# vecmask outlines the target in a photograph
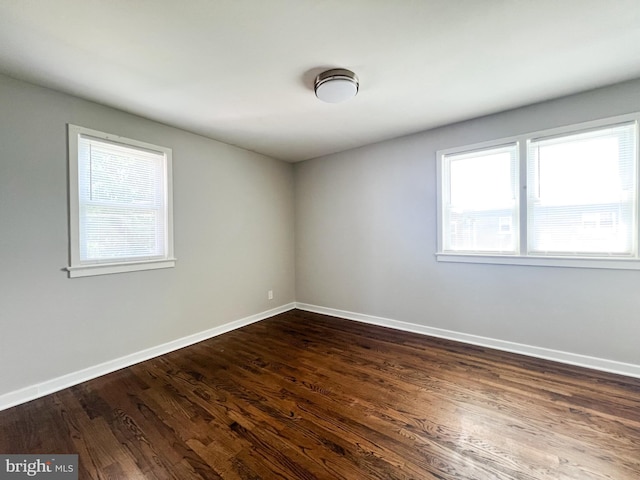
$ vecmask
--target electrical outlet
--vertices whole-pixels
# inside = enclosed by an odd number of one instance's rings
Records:
[[[269,290],[268,293],[268,298],[269,300],[273,300],[274,296],[273,298],[273,290]]]

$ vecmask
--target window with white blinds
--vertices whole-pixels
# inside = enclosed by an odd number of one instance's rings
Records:
[[[636,179],[635,124],[630,123],[575,134],[532,139],[528,143],[528,250],[530,254],[555,255],[618,256],[633,256],[635,252],[634,242],[636,226]]]
[[[171,150],[169,149],[76,126],[69,125],[70,212],[71,264],[68,268],[71,277],[171,267],[175,265],[172,241],[171,168]]]
[[[639,233],[638,210],[638,122],[640,115],[635,114],[572,126],[438,152],[439,183],[438,210],[438,261],[639,269],[638,241]]]

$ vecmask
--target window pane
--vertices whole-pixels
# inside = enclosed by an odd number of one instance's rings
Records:
[[[162,258],[166,256],[166,206],[165,155],[132,147],[105,142],[89,137],[80,137],[79,142],[79,200],[80,260],[84,262],[112,262],[121,260]]]
[[[517,214],[517,146],[515,145],[474,152],[449,155],[444,157],[445,175],[443,182],[445,199],[443,215],[444,223],[444,250],[460,252],[487,252],[516,253],[518,241]]]
[[[88,190],[86,200],[90,201],[138,205],[158,205],[162,203],[162,196],[157,187],[161,182],[163,171],[161,158],[141,158],[132,152],[120,152],[107,149],[94,143],[90,146]]]
[[[534,140],[529,142],[528,195],[529,220],[528,225],[528,238],[529,252],[535,254],[608,255],[630,255],[634,253],[635,210],[635,125],[630,124],[555,138]]]
[[[84,244],[82,245],[81,258],[88,260],[114,259],[158,256],[164,250],[163,235],[159,235],[159,223],[158,212],[154,210],[130,209],[96,206],[87,206],[81,211],[82,217],[81,228],[86,235]]]

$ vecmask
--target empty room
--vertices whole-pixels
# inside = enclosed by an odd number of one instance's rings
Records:
[[[640,478],[640,7],[638,0],[405,0],[394,2],[378,0],[0,0],[0,479],[417,479],[630,480]]]

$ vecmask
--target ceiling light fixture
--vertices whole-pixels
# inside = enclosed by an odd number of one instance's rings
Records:
[[[359,85],[358,77],[352,71],[344,69],[332,69],[319,74],[316,78],[314,87],[316,96],[321,100],[330,103],[339,103],[354,97],[358,93]]]

